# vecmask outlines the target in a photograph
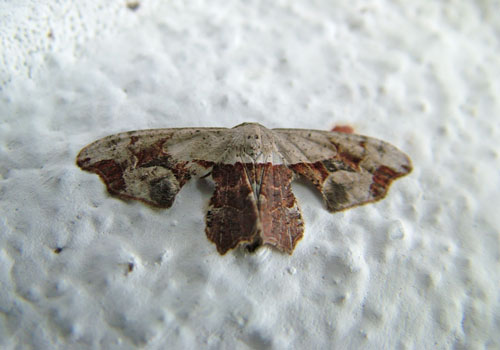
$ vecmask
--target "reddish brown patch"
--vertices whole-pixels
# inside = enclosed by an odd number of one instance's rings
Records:
[[[131,136],[130,139],[130,143],[128,144],[133,145],[139,140],[139,137],[137,136]]]
[[[312,183],[319,189],[321,190],[323,184],[326,179],[329,175],[329,171],[322,162],[317,162],[313,163],[299,163],[290,165],[290,167],[294,172],[310,181]]]
[[[358,170],[359,168],[359,163],[363,160],[359,157],[355,156],[350,153],[346,151],[342,151],[342,152],[338,154],[337,158],[346,164],[347,164],[352,168]]]
[[[239,163],[233,165],[219,164],[214,166],[212,174],[216,187],[210,202],[210,208],[206,220],[206,229],[207,237],[217,245],[217,250],[222,254],[242,243],[248,243],[252,249],[264,244],[270,244],[283,251],[291,253],[303,233],[302,219],[296,203],[295,198],[291,191],[292,171],[283,165]]]
[[[177,179],[179,183],[179,187],[182,187],[187,181],[191,179],[191,173],[188,167],[189,162],[177,162],[171,169]]]
[[[330,131],[345,133],[349,134],[353,134],[354,132],[354,128],[348,125],[337,125]]]
[[[399,173],[388,167],[382,165],[377,168],[373,174],[372,178],[373,182],[370,187],[370,191],[375,198],[386,195],[387,189],[393,180],[401,176],[405,175],[405,173]]]
[[[321,191],[322,191],[324,182],[331,173],[341,170],[346,171],[354,172],[358,170],[360,160],[346,153],[342,153],[333,158],[313,163],[299,163],[290,165],[289,168],[293,170],[297,174],[305,178]]]
[[[215,243],[220,254],[224,254],[229,250],[234,248],[241,242],[247,242],[251,243],[258,239],[256,229],[258,217],[257,206],[254,198],[251,194],[252,188],[245,171],[244,166],[240,163],[233,165],[229,165],[219,164],[215,165],[212,171],[212,177],[216,185],[214,193],[210,201],[210,208],[206,217],[206,232],[208,239]]]
[[[213,166],[214,164],[214,163],[210,161],[200,160],[193,160],[193,162],[201,166],[206,169],[207,169]]]
[[[135,157],[137,162],[136,167],[140,167],[145,164],[164,156],[163,148],[163,144],[168,140],[166,139],[161,139],[154,144],[147,148],[140,149],[139,151],[135,152],[132,149],[131,152]],[[134,142],[129,143],[132,145]]]
[[[191,177],[191,172],[188,167],[189,161],[178,162],[174,161],[170,155],[163,150],[163,146],[167,139],[165,138],[158,141],[149,147],[141,149],[138,151],[131,151],[136,160],[135,168],[143,167],[160,166],[171,170],[174,174],[179,183],[179,187],[182,187]],[[131,145],[137,141],[130,141]]]
[[[332,143],[336,148],[338,153],[337,154],[336,159],[343,162],[348,165],[353,169],[358,170],[359,168],[359,163],[361,162],[362,158],[356,156],[351,153],[340,144],[338,143],[332,142]]]
[[[263,244],[269,244],[274,246],[281,250],[291,254],[296,244],[303,237],[303,221],[294,196],[291,189],[291,183],[293,176],[293,172],[285,166],[281,165],[272,165],[268,163],[257,166],[259,167],[257,173],[262,172],[258,204],[259,210],[259,214],[262,224],[262,231],[261,235]]]
[[[109,192],[113,193],[117,193],[125,189],[126,185],[123,176],[123,170],[121,166],[115,160],[110,159],[97,162],[89,166],[83,166],[83,164],[78,164],[82,169],[96,173],[101,177],[107,186]],[[82,163],[86,161],[84,160]]]
[[[188,166],[189,162],[185,161],[179,162],[181,161],[175,162],[170,155],[162,152],[162,157],[153,158],[149,162],[138,164],[137,167],[148,167],[157,166],[165,168],[171,170],[175,177],[179,183],[179,187],[182,187],[191,177],[191,171]]]

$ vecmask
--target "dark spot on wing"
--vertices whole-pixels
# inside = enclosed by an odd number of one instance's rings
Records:
[[[348,202],[348,195],[346,190],[344,186],[340,184],[336,183],[331,179],[325,184],[324,194],[327,204],[328,209],[331,211],[335,211],[343,209],[342,204]]]
[[[173,204],[175,197],[179,190],[178,184],[172,181],[175,181],[173,176],[171,177],[164,177],[152,180],[149,184],[150,190],[150,195],[151,199],[155,202],[155,204],[161,207],[168,208]]]

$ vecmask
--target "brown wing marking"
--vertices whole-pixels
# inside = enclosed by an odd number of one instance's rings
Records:
[[[386,147],[391,147],[391,152],[396,156],[397,162],[390,158],[390,161],[397,166],[384,164],[384,156],[373,157],[373,149],[365,150],[366,143],[360,141],[359,145],[363,151],[355,154],[351,153],[340,145],[335,145],[338,151],[337,155],[331,158],[311,163],[300,163],[289,165],[294,172],[312,182],[322,194],[329,211],[334,212],[371,202],[377,201],[385,197],[392,181],[411,172],[411,163],[408,157],[402,152],[387,144],[382,145]],[[377,149],[381,153],[387,153],[384,147]]]
[[[280,250],[291,254],[298,241],[302,238],[304,230],[304,226],[301,213],[294,195],[291,189],[291,182],[293,178],[293,172],[287,167],[283,165],[272,165],[268,163],[257,166],[262,173],[260,186],[259,201],[259,212],[262,223],[262,243],[272,245]]]
[[[138,137],[130,137],[130,141],[126,147],[115,148],[113,140],[108,138],[97,147],[93,144],[83,149],[77,158],[77,165],[84,170],[98,174],[104,182],[109,193],[121,198],[139,200],[155,207],[166,208],[171,207],[177,194],[185,183],[202,168],[210,168],[211,162],[202,162],[177,161],[169,154],[163,146],[168,138],[160,138],[155,143],[138,142]],[[97,149],[97,153],[93,148]]]
[[[291,170],[282,165],[243,163],[213,165],[212,176],[216,186],[214,193],[210,201],[210,206],[206,219],[206,233],[208,238],[216,244],[218,252],[223,254],[242,243],[247,243],[249,248],[253,250],[264,244],[269,244],[280,250],[291,254],[297,242],[303,235],[303,221],[290,185],[293,174]]]
[[[253,192],[251,182],[244,169],[244,165],[239,162],[233,165],[221,164],[214,165],[212,172],[212,177],[215,183],[215,190],[210,202],[209,208],[206,218],[206,233],[209,240],[216,244],[217,250],[220,254],[224,254],[229,250],[234,248],[241,243],[246,242],[250,244],[259,239],[258,233],[260,232],[257,204]]]

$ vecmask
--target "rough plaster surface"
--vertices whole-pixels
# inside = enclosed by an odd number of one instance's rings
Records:
[[[50,6],[27,0],[0,3],[0,346],[4,349],[170,349],[498,349],[500,345],[500,234],[499,230],[500,68],[500,7],[497,1],[398,2],[388,1],[143,1],[135,12],[122,1],[53,2]],[[240,250],[221,257],[204,235],[204,215],[211,189],[202,182],[191,182],[181,190],[173,207],[165,212],[111,198],[97,176],[82,172],[74,163],[76,154],[86,144],[110,133],[145,128],[193,126],[233,126],[245,121],[256,121],[268,127],[330,128],[337,124],[350,124],[360,133],[387,140],[409,154],[415,164],[413,173],[395,183],[384,201],[331,216],[311,189],[299,183],[294,186],[306,223],[305,236],[291,257],[266,248],[251,256]]]

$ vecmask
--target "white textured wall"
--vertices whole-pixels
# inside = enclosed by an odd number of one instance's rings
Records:
[[[126,7],[126,1],[45,2],[24,0],[0,3],[0,346],[4,349],[165,349],[328,349],[499,349],[500,324],[499,146],[500,142],[500,5],[498,1],[218,1],[143,1],[135,12]],[[327,212],[316,193],[299,183],[294,188],[306,222],[306,234],[291,257],[266,248],[252,256],[236,250],[221,258],[204,234],[204,214],[210,194],[205,185],[193,181],[184,187],[171,210],[153,210],[139,203],[127,203],[110,197],[97,176],[81,171],[73,162],[78,151],[86,144],[110,133],[143,128],[194,126],[233,126],[245,121],[255,121],[270,127],[330,128],[336,124],[352,124],[357,132],[389,141],[411,155],[414,172],[395,183],[384,201],[332,215]]]

